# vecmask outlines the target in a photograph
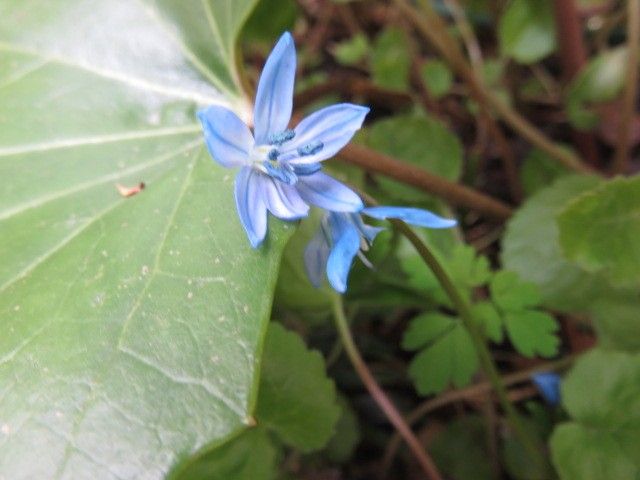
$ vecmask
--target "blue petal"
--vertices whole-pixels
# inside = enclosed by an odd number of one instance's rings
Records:
[[[285,32],[281,37],[267,59],[258,84],[254,112],[254,128],[256,144],[267,144],[270,135],[277,135],[286,129],[291,117],[296,64],[296,57],[294,41],[289,33]]]
[[[254,143],[250,130],[234,112],[223,107],[217,106],[211,106],[203,110],[200,110],[197,115],[203,127],[206,144],[211,155],[215,161],[227,168],[249,164],[248,157]]]
[[[252,247],[257,248],[265,237],[267,226],[267,211],[264,200],[263,186],[260,178],[260,174],[250,167],[243,167],[239,172],[235,180],[235,199],[238,213],[242,224],[246,232]]]
[[[282,219],[289,220],[298,219],[304,217],[308,214],[309,207],[306,204],[300,197],[296,189],[293,187],[260,174],[260,181],[263,183],[262,190],[264,194],[264,199],[267,209],[275,216]]]
[[[531,378],[533,382],[540,391],[544,399],[551,405],[556,405],[560,403],[560,382],[561,380],[558,374],[551,372],[543,372],[541,373],[533,374]]]
[[[457,220],[443,218],[429,211],[416,208],[385,206],[378,207],[369,207],[362,210],[363,213],[373,218],[380,219],[386,219],[390,218],[399,219],[416,226],[431,228],[450,228],[457,224]]]
[[[303,200],[310,204],[317,206],[330,211],[343,212],[354,212],[363,209],[363,202],[357,194],[340,182],[319,171],[311,175],[299,177],[298,181],[295,186]]]
[[[364,223],[360,215],[361,214],[352,214],[352,218],[354,223],[360,232],[363,237],[367,240],[369,244],[372,244],[375,238],[385,228],[371,226]]]
[[[332,224],[332,232],[334,239],[334,244],[327,261],[327,277],[332,287],[337,291],[341,293],[345,292],[347,288],[347,281],[350,269],[354,258],[358,252],[360,247],[360,236],[356,227],[348,220],[344,219],[345,215],[341,214],[331,213]]]
[[[313,113],[301,121],[294,130],[296,135],[286,146],[291,149],[302,150],[306,149],[314,153],[302,156],[290,161],[297,164],[318,162],[332,157],[348,143],[356,132],[360,128],[369,109],[365,107],[345,103],[330,106]],[[310,147],[322,145],[317,151]]]
[[[304,257],[305,269],[310,281],[316,288],[320,287],[325,276],[325,271],[330,250],[326,235],[320,227],[316,234],[307,245],[304,252]]]

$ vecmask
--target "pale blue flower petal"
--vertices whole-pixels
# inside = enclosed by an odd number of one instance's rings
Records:
[[[533,382],[540,391],[544,399],[551,405],[558,405],[561,399],[560,386],[561,379],[559,375],[553,372],[542,372],[531,375],[531,377]]]
[[[297,191],[294,187],[273,179],[264,175],[260,175],[260,180],[263,184],[262,189],[264,196],[264,201],[268,210],[276,217],[287,220],[292,220],[304,217],[308,214],[309,207],[301,198]]]
[[[361,199],[357,194],[340,182],[325,174],[319,171],[311,175],[299,177],[298,181],[295,186],[303,200],[308,203],[330,211],[341,212],[353,212],[361,210],[364,206]]]
[[[254,113],[254,128],[256,144],[260,145],[269,143],[269,136],[280,134],[286,129],[291,117],[296,65],[296,57],[294,41],[290,33],[285,32],[281,37],[267,59],[258,84]]]
[[[431,228],[450,228],[457,224],[456,220],[443,218],[431,212],[422,209],[414,208],[386,206],[370,207],[362,209],[362,213],[370,217],[378,219],[386,219],[390,218],[399,219],[416,226]]]
[[[249,155],[254,143],[250,130],[235,113],[228,109],[218,106],[211,106],[198,112],[198,118],[202,124],[207,148],[215,161],[227,168],[249,164]]]
[[[334,242],[327,261],[327,277],[331,286],[337,291],[341,293],[345,292],[347,288],[347,281],[353,260],[360,248],[360,235],[355,225],[346,219],[344,215],[332,213],[330,218],[332,234],[334,238]]]
[[[360,214],[351,214],[352,220],[360,232],[365,238],[369,244],[372,244],[375,238],[385,228],[371,226],[364,223]]]
[[[305,270],[312,285],[318,288],[322,285],[323,280],[325,277],[325,271],[330,251],[330,247],[325,234],[320,227],[317,232],[305,248],[304,257]]]
[[[267,211],[264,199],[264,194],[263,185],[260,178],[260,173],[250,167],[242,167],[235,179],[235,199],[238,213],[242,224],[246,232],[252,247],[257,248],[263,240],[265,236],[267,228]]]
[[[348,143],[356,132],[360,128],[369,109],[358,105],[344,103],[330,106],[315,112],[303,119],[295,128],[295,136],[286,146],[289,151],[296,151],[298,158],[289,161],[293,164],[299,164],[319,162],[332,157]]]

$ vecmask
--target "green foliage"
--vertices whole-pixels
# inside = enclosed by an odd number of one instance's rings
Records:
[[[605,183],[585,192],[565,207],[558,217],[560,244],[566,257],[589,271],[605,271],[615,282],[639,284],[640,278],[640,244],[637,240],[640,236],[640,176],[629,178],[618,178]]]
[[[455,480],[490,480],[495,479],[489,459],[489,453],[485,449],[487,435],[485,428],[486,421],[482,417],[475,415],[469,415],[450,422],[442,432],[438,433],[430,446],[430,451],[442,473]]]
[[[356,414],[345,399],[339,398],[339,404],[341,408],[341,414],[335,427],[335,433],[327,445],[324,453],[333,463],[343,463],[349,461],[361,439],[360,425]]]
[[[215,445],[209,452],[203,453],[201,457],[188,459],[174,468],[168,478],[172,480],[271,480],[276,477],[276,468],[277,450],[263,428],[251,428],[221,444]]]
[[[311,215],[301,221],[299,226],[286,245],[278,278],[275,297],[276,309],[291,309],[305,312],[307,316],[316,313],[321,316],[330,309],[332,292],[326,281],[321,288],[315,288],[310,282],[306,273],[303,258],[305,248],[318,230],[320,217],[319,211],[313,211]]]
[[[284,31],[288,31],[293,29],[295,21],[299,12],[295,0],[259,0],[252,14],[249,18],[242,32],[241,38],[245,43],[256,42],[261,42],[266,49],[270,49],[274,40],[278,38]]]
[[[437,313],[427,313],[414,318],[405,333],[402,344],[404,349],[413,351],[420,350],[411,363],[409,373],[413,380],[419,393],[426,395],[442,391],[450,384],[459,387],[467,385],[478,368],[478,362],[471,338],[458,319]]]
[[[396,28],[388,28],[381,32],[375,40],[371,57],[371,68],[374,82],[379,85],[390,89],[403,90],[408,89],[409,71],[411,63],[411,59],[407,42],[404,32]]]
[[[524,356],[531,357],[537,354],[544,357],[551,357],[558,353],[559,340],[555,334],[558,327],[556,320],[550,315],[534,309],[541,301],[539,290],[535,284],[521,281],[516,273],[505,271],[501,271],[494,275],[490,285],[492,300],[501,314],[504,325],[511,341],[516,349]]]
[[[627,61],[627,54],[625,48],[616,48],[600,54],[589,61],[568,87],[565,99],[569,119],[576,128],[588,130],[596,126],[599,121],[598,113],[589,108],[594,104],[610,101],[616,98],[622,90]]]
[[[344,65],[353,65],[357,64],[365,59],[369,50],[369,43],[367,37],[362,33],[358,33],[351,38],[337,44],[333,50],[333,54],[338,62]]]
[[[251,250],[234,210],[232,173],[214,165],[205,149],[194,112],[201,104],[222,103],[244,115],[247,109],[234,69],[236,36],[255,1],[235,0],[142,3],[117,0],[51,2],[45,9],[40,1],[3,2],[0,18],[0,178],[12,180],[0,182],[0,314],[3,334],[0,343],[0,416],[3,430],[0,470],[7,478],[53,478],[162,477],[176,460],[214,441],[221,444],[244,428],[253,411],[257,382],[255,364],[266,328],[281,252],[287,237],[279,221],[271,222],[267,249]],[[130,199],[119,196],[113,183],[129,185],[144,180],[146,189]]]
[[[457,180],[461,174],[463,157],[461,141],[439,121],[429,116],[407,115],[398,115],[378,122],[366,130],[366,142],[370,147],[433,173],[451,180]],[[377,180],[382,190],[398,201],[415,202],[417,198],[423,198],[427,196],[414,188],[379,175]]]
[[[534,148],[525,156],[520,173],[520,178],[523,189],[526,195],[530,196],[548,186],[560,177],[569,173],[559,162],[540,149]]]
[[[333,381],[326,376],[324,360],[318,352],[308,350],[298,335],[285,329],[277,323],[271,323],[265,342],[256,416],[258,423],[274,431],[284,443],[305,452],[322,448],[333,435],[335,426],[340,416],[340,409],[336,403],[336,393]]]
[[[560,248],[558,227],[556,223],[556,216],[570,200],[579,195],[584,191],[598,185],[600,181],[595,177],[571,175],[560,179],[548,187],[537,192],[520,208],[509,222],[503,243],[502,258],[505,269],[516,272],[523,279],[538,285],[544,305],[565,311],[585,308],[588,302],[600,288],[598,280],[580,268],[565,259]]]
[[[449,92],[453,83],[453,74],[445,62],[433,58],[424,64],[421,70],[421,76],[430,94],[437,99],[441,98]]]
[[[574,421],[562,424],[556,428],[550,442],[553,460],[562,480],[584,479],[589,480],[635,480],[640,474],[640,355],[596,349],[582,357],[565,379],[562,389],[563,404]]]
[[[551,0],[511,0],[501,18],[498,27],[498,37],[502,53],[511,57],[519,63],[528,64],[534,63],[542,59],[554,51],[556,46],[555,29]]]

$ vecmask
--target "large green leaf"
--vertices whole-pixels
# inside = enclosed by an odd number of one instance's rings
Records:
[[[630,178],[616,178],[586,192],[567,205],[558,217],[559,234],[560,244],[565,255],[589,271],[605,271],[614,281],[637,285],[640,280],[640,246],[637,241],[640,230],[640,175]]]
[[[271,235],[261,250],[251,250],[234,211],[233,173],[213,164],[207,155],[194,116],[198,106],[215,103],[231,106],[244,116],[248,110],[233,69],[237,33],[256,0],[55,0],[6,0],[0,3],[0,284],[0,471],[5,478],[162,478],[176,459],[212,442],[218,444],[243,429],[255,406],[256,373],[282,246],[286,238],[283,227],[271,221]],[[131,199],[118,196],[114,183],[130,184],[143,180],[148,188]]]
[[[556,428],[551,439],[552,457],[562,480],[584,479],[589,480],[636,480],[640,474],[640,355],[596,349],[581,358],[564,382],[562,389],[563,403],[574,421],[562,424]]]
[[[545,305],[565,311],[577,309],[584,310],[589,300],[599,293],[601,281],[565,259],[560,248],[558,227],[556,221],[556,216],[569,201],[583,192],[599,184],[597,177],[571,175],[559,179],[547,188],[541,190],[531,197],[509,222],[503,243],[502,260],[506,269],[516,272],[522,279],[538,284]]]

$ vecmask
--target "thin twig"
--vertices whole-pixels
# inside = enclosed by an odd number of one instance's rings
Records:
[[[509,218],[512,213],[511,208],[502,202],[475,190],[448,180],[430,173],[425,170],[409,165],[394,158],[363,146],[355,144],[349,144],[339,154],[339,158],[347,162],[364,168],[369,171],[383,174],[399,181],[416,187],[447,200],[453,204],[481,212],[489,216],[502,220]]]
[[[472,69],[461,52],[456,42],[451,36],[441,18],[437,15],[428,2],[420,1],[425,14],[420,13],[406,0],[393,0],[399,9],[403,12],[422,36],[437,48],[445,60],[450,64],[453,69],[468,85],[470,92],[477,101],[490,107],[512,128],[532,144],[544,151],[571,170],[584,173],[591,173],[592,169],[581,161],[575,154],[561,147],[548,138],[536,127],[515,111],[492,92],[484,87],[476,77]]]
[[[407,443],[416,459],[429,479],[434,480],[443,480],[434,462],[406,423],[401,415],[374,378],[371,372],[362,358],[352,337],[344,311],[342,298],[335,293],[332,298],[334,321],[345,350],[355,370],[372,397],[401,436]]]
[[[623,111],[619,129],[619,133],[618,142],[612,167],[612,173],[617,174],[624,173],[627,167],[632,124],[636,108],[637,93],[638,87],[638,56],[640,52],[640,0],[628,0],[627,5],[627,22],[628,26],[627,57],[627,67],[624,94],[622,104]]]

